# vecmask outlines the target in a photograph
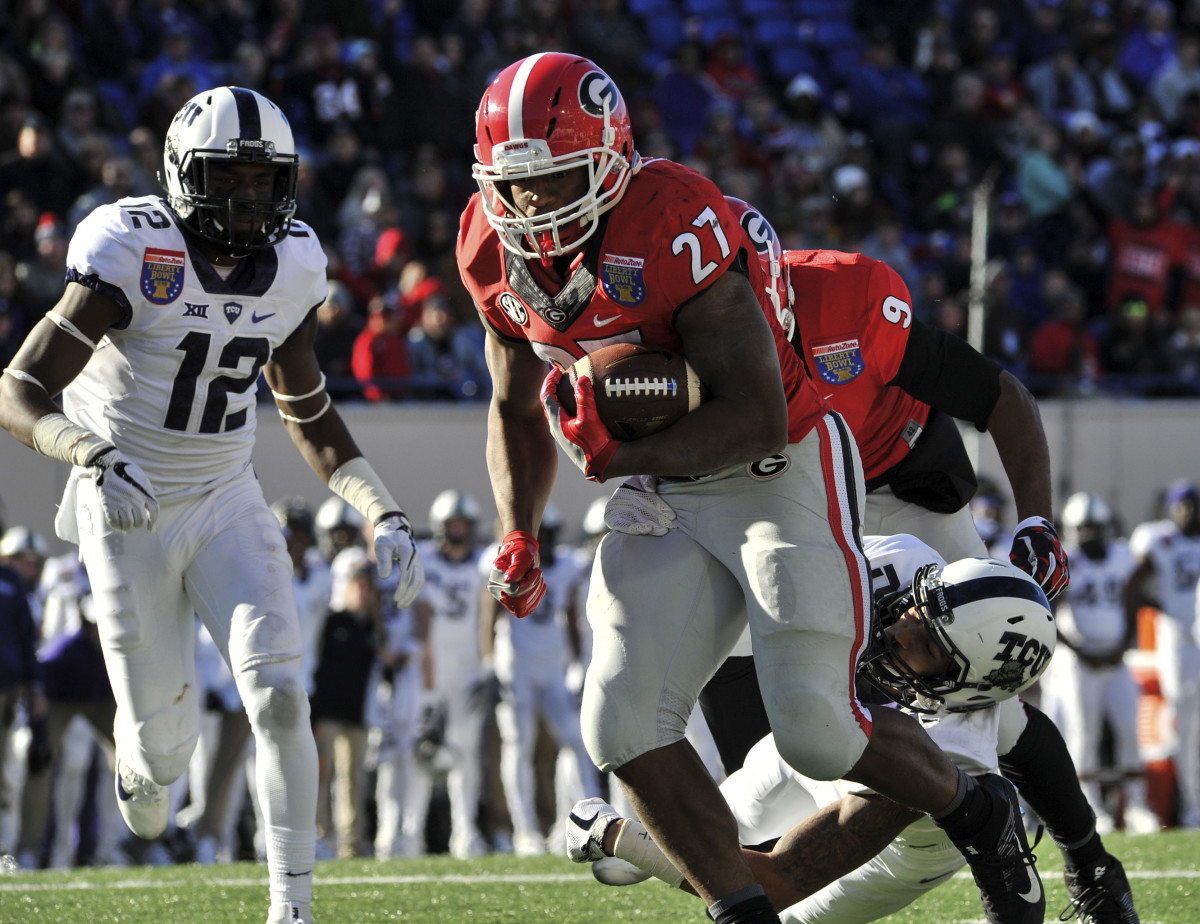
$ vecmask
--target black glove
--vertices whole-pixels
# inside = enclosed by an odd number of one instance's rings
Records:
[[[1029,517],[1017,525],[1009,557],[1013,564],[1030,575],[1042,588],[1049,600],[1053,601],[1066,590],[1069,584],[1069,569],[1068,560],[1053,525],[1042,517]]]
[[[468,694],[468,706],[473,711],[488,711],[495,708],[501,699],[501,684],[492,668],[485,668],[478,679],[472,684]]]
[[[30,775],[37,775],[50,767],[53,757],[46,721],[44,718],[30,720],[29,725],[31,736],[26,758],[27,762],[27,770]]]

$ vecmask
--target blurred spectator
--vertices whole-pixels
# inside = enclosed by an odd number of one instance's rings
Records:
[[[1170,336],[1169,348],[1175,364],[1176,373],[1184,382],[1195,383],[1200,381],[1200,304],[1188,303],[1180,312],[1177,326]]]
[[[445,288],[438,280],[429,277],[407,294],[408,303],[419,306],[418,323],[408,334],[408,351],[411,375],[423,385],[413,394],[422,398],[440,400],[484,397],[490,393],[490,377],[483,359],[483,330],[479,324],[460,324],[453,315]]]
[[[959,142],[952,141],[938,149],[934,160],[917,180],[912,199],[912,213],[915,224],[922,230],[966,231],[970,227],[973,191],[977,179],[967,148]]]
[[[1159,317],[1169,307],[1166,303],[1172,274],[1184,258],[1185,239],[1181,229],[1164,215],[1153,190],[1147,187],[1141,187],[1133,191],[1126,218],[1111,218],[1107,230],[1112,253],[1110,277],[1108,287],[1108,308],[1113,311],[1134,295],[1144,300],[1151,317]]]
[[[161,37],[161,53],[146,64],[139,78],[137,96],[142,103],[148,101],[174,78],[185,77],[198,91],[219,85],[216,73],[211,65],[194,47],[194,24],[178,17],[167,23]]]
[[[24,294],[20,291],[16,273],[17,262],[12,255],[0,249],[0,367],[7,364],[18,348],[29,328],[36,322],[37,316]]]
[[[31,66],[28,71],[32,104],[44,115],[57,115],[62,109],[64,100],[72,87],[86,82],[75,53],[76,39],[67,17],[56,11],[42,17],[26,48]]]
[[[349,125],[338,123],[330,128],[329,136],[317,160],[316,183],[322,191],[325,200],[335,204],[335,209],[340,209],[362,167],[366,164],[360,138]]]
[[[1120,48],[1118,39],[1111,27],[1111,18],[1089,16],[1087,21],[1107,24],[1089,50],[1081,53],[1081,67],[1091,81],[1096,100],[1096,113],[1106,121],[1116,123],[1121,122],[1132,109],[1136,100],[1136,91],[1134,83],[1118,63]],[[1107,8],[1107,4],[1093,1],[1088,8]]]
[[[698,41],[690,40],[682,43],[676,48],[668,64],[659,70],[652,90],[652,94],[662,115],[662,127],[671,137],[681,157],[690,156],[696,143],[702,138],[709,111],[715,100],[715,91],[704,69],[705,50]]]
[[[375,581],[375,566],[364,549],[356,546],[339,552],[330,565],[333,584],[329,613],[324,622],[311,701],[314,732],[321,758],[320,800],[318,807],[318,832],[323,839],[336,841],[336,856],[341,859],[369,855],[365,839],[365,759],[367,739],[365,716],[367,686],[384,633],[381,605]]]
[[[1064,151],[1062,131],[1057,124],[1043,120],[1031,144],[1016,159],[1016,185],[1030,221],[1041,237],[1061,237],[1061,232],[1047,227],[1052,224],[1059,225],[1066,221],[1065,211],[1076,195],[1076,181],[1082,176],[1079,162],[1068,152]]]
[[[18,136],[16,149],[0,156],[0,197],[7,195],[11,190],[22,189],[29,192],[43,211],[49,211],[62,218],[66,216],[73,201],[81,192],[79,173],[70,160],[59,149],[55,140],[52,125],[46,117],[32,113],[25,119]]]
[[[742,39],[736,32],[722,31],[714,39],[706,57],[705,72],[715,89],[724,97],[740,104],[750,89],[758,85],[759,77],[753,65],[747,60]]]
[[[1025,370],[1028,333],[1020,313],[1011,301],[1011,279],[1006,261],[993,259],[986,264],[984,298],[986,311],[984,330],[984,352],[1017,374]]]
[[[640,64],[647,47],[646,34],[628,14],[624,0],[595,0],[578,10],[574,34],[579,53],[596,61],[603,61],[606,73],[622,88],[629,88],[625,92],[630,93],[646,81]]]
[[[1096,111],[1098,104],[1094,88],[1088,77],[1080,68],[1075,49],[1067,45],[1058,49],[1049,57],[1032,64],[1024,74],[1024,82],[1029,92],[1029,97],[1047,118],[1057,120],[1065,118],[1071,111],[1082,110]]]
[[[903,186],[908,179],[910,147],[927,122],[929,96],[927,88],[918,74],[898,59],[894,40],[886,27],[876,27],[869,34],[860,65],[847,77],[851,116],[878,142],[884,166]]]
[[[1148,176],[1144,144],[1137,134],[1128,132],[1118,135],[1112,142],[1110,155],[1096,158],[1085,172],[1084,183],[1089,201],[1105,219],[1127,216],[1134,192],[1145,184]]]
[[[23,298],[27,300],[31,321],[35,322],[56,303],[62,294],[65,283],[65,267],[68,239],[62,223],[53,214],[45,213],[39,221],[34,236],[36,251],[33,257],[19,262],[16,268],[16,276]]]
[[[1049,306],[1053,315],[1034,330],[1030,338],[1029,353],[1029,371],[1036,374],[1065,377],[1073,384],[1094,381],[1099,371],[1099,345],[1086,326],[1087,308],[1081,291],[1076,286],[1070,286],[1057,294]]]
[[[369,304],[366,324],[355,338],[351,362],[353,374],[362,386],[364,396],[370,401],[376,402],[405,396],[409,393],[405,381],[410,373],[410,366],[403,313],[396,307],[390,306],[382,296],[376,296]]]
[[[344,59],[341,38],[333,25],[322,25],[300,40],[297,52],[281,82],[282,103],[288,111],[294,114],[293,127],[299,137],[316,146],[325,145],[335,125],[348,127],[365,146],[376,144],[375,123],[378,115],[369,111],[368,105],[374,91],[362,74],[348,66]]]
[[[317,329],[314,350],[321,368],[328,380],[327,391],[336,402],[361,397],[361,390],[353,382],[354,376],[351,359],[355,341],[361,329],[361,322],[356,313],[353,295],[345,284],[332,278],[328,284],[329,289],[327,298],[317,310]]]
[[[1123,301],[1109,318],[1100,341],[1100,361],[1105,373],[1159,376],[1169,373],[1172,367],[1167,353],[1168,345],[1167,329],[1164,318],[1151,316],[1146,302],[1138,296]]]
[[[809,169],[819,173],[842,161],[846,140],[846,132],[838,118],[829,110],[821,87],[811,75],[802,72],[788,82],[783,95],[783,122],[778,135],[770,141],[770,148],[778,151],[791,161],[804,160]]]
[[[1150,0],[1142,9],[1140,21],[1127,36],[1122,44],[1119,59],[1120,67],[1133,78],[1141,89],[1148,87],[1159,70],[1170,60],[1175,48],[1174,25],[1174,9],[1169,0]]]
[[[1178,126],[1184,97],[1190,91],[1200,90],[1200,33],[1186,32],[1180,36],[1174,55],[1156,74],[1150,86],[1150,92],[1167,126],[1173,128]]]
[[[101,185],[92,188],[75,200],[67,216],[67,235],[69,240],[79,222],[98,206],[115,202],[122,198],[133,195],[138,188],[135,184],[135,168],[132,160],[126,155],[112,155],[105,159],[101,172]]]
[[[840,249],[848,251],[861,251],[863,240],[886,214],[886,209],[876,198],[869,175],[861,167],[851,164],[844,164],[834,169],[831,181],[834,197],[834,222],[840,242]]]
[[[881,214],[871,230],[862,238],[861,251],[867,255],[891,266],[903,280],[911,293],[917,292],[921,275],[912,259],[910,250],[904,238],[904,228],[899,219],[893,214]]]

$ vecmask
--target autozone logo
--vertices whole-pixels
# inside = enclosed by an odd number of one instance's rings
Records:
[[[654,397],[674,398],[678,393],[678,381],[673,377],[659,377],[638,377],[610,378],[605,381],[605,396],[616,398],[649,396]]]

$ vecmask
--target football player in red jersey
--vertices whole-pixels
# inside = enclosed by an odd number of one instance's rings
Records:
[[[846,419],[861,451],[867,487],[864,522],[865,534],[913,533],[951,559],[988,556],[966,505],[976,488],[975,475],[952,417],[969,421],[992,435],[1022,517],[1009,559],[1036,579],[1052,600],[1067,585],[1067,566],[1051,524],[1051,480],[1048,447],[1034,398],[1016,378],[957,338],[927,326],[914,316],[906,283],[886,264],[860,254],[829,251],[781,251],[771,225],[752,205],[730,198],[730,206],[757,245],[769,293],[793,329],[792,344],[815,377],[827,402]],[[1014,697],[1000,705],[1000,766],[1045,823],[1064,856],[1072,902],[1087,906],[1100,922],[1126,922],[1120,903],[1129,894],[1120,863],[1105,851],[1061,733],[1042,712]],[[743,641],[702,693],[701,703],[727,770],[737,769],[750,747],[770,731],[752,665]]]
[[[550,52],[531,56],[506,67],[487,88],[478,110],[475,176],[480,188],[462,215],[457,254],[461,276],[488,328],[486,354],[493,381],[486,456],[504,536],[490,581],[493,594],[519,618],[533,611],[544,592],[535,536],[557,472],[556,442],[592,481],[631,475],[610,500],[613,528],[599,548],[587,607],[596,646],[585,684],[582,721],[589,752],[599,767],[620,777],[642,821],[697,888],[718,922],[778,921],[737,848],[736,826],[707,770],[684,738],[684,726],[700,691],[748,623],[780,754],[803,773],[828,780],[844,775],[936,817],[971,861],[991,920],[1041,921],[1044,901],[1012,801],[1003,786],[976,785],[956,769],[914,721],[887,709],[868,712],[853,694],[854,666],[866,640],[871,585],[861,542],[862,471],[853,439],[816,392],[766,295],[754,247],[715,185],[676,162],[638,158],[624,101],[613,81],[588,59]],[[576,414],[568,417],[553,396],[564,369],[598,346],[619,341],[642,342],[684,353],[710,391],[710,400],[675,424],[635,442],[613,441],[596,415],[591,381],[584,377],[575,385]]]

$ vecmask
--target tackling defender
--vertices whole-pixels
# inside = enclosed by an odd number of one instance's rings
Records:
[[[167,197],[127,198],[98,208],[81,223],[70,243],[64,296],[29,335],[0,379],[0,424],[26,445],[73,466],[56,521],[57,535],[79,545],[91,582],[97,622],[116,702],[117,796],[125,823],[141,838],[157,837],[169,821],[168,786],[185,771],[197,738],[199,707],[193,648],[193,611],[199,614],[233,672],[257,741],[257,784],[265,818],[272,924],[310,924],[318,768],[301,660],[303,639],[291,583],[292,569],[279,524],[265,502],[252,466],[257,376],[263,372],[296,448],[322,480],[375,524],[375,548],[380,575],[399,569],[398,602],[405,606],[419,592],[424,575],[407,518],[359,450],[331,402],[313,351],[316,307],[326,299],[326,258],[311,228],[293,219],[298,158],[288,122],[279,107],[253,90],[222,86],[196,95],[178,111],[167,132],[163,164]],[[62,391],[65,415],[51,399]]]
[[[862,661],[862,678],[919,716],[922,725],[963,771],[980,777],[993,774],[997,766],[998,704],[1032,685],[1048,666],[1055,644],[1054,619],[1044,594],[1032,579],[1010,564],[983,558],[961,559],[948,565],[935,551],[910,535],[865,538],[874,585],[880,594],[872,634],[872,647]],[[741,844],[771,846],[770,850],[745,850],[745,855],[784,921],[796,924],[860,924],[890,915],[944,882],[964,865],[964,860],[943,832],[923,816],[848,781],[822,782],[798,774],[781,759],[770,734],[751,748],[744,766],[721,783],[721,792],[737,819]],[[620,818],[611,807],[590,799],[574,809],[567,824],[567,855],[578,863],[616,856],[643,870],[640,876],[623,864],[601,861],[594,867],[597,878],[610,884],[628,884],[653,875],[686,891],[695,891],[634,819]],[[1032,864],[1021,896],[1032,904],[1040,899],[1042,885]]]

